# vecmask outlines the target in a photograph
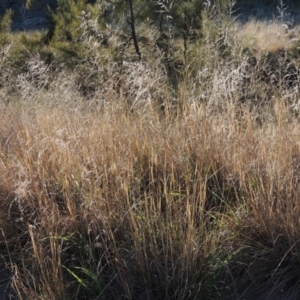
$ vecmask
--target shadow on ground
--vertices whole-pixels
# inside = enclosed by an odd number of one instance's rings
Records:
[[[8,300],[17,299],[15,294],[11,286],[12,276],[12,272],[6,265],[3,259],[3,258],[0,257],[0,300]]]

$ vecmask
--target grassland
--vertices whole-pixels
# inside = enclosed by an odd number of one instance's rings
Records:
[[[145,30],[150,42],[142,47],[143,61],[138,61],[130,47],[124,51],[122,60],[116,60],[115,52],[120,42],[117,38],[110,37],[111,48],[101,47],[84,25],[78,54],[65,61],[67,45],[43,46],[37,42],[44,33],[1,34],[0,75],[0,253],[12,273],[11,282],[16,299],[268,299],[298,299],[300,295],[299,271],[300,267],[300,132],[299,111],[298,28],[287,29],[277,20],[266,22],[252,21],[242,26],[230,19],[216,20],[216,14],[204,10],[201,40],[189,44],[184,63],[170,74],[164,63],[164,55],[151,45],[157,33],[154,28]],[[174,58],[181,62],[182,46],[178,40],[173,40]]]

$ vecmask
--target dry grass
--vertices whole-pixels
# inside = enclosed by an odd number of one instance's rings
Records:
[[[299,39],[299,33],[296,27],[292,30],[288,30],[288,25],[286,25],[276,21],[272,22],[265,22],[261,21],[251,20],[243,25],[239,30],[238,36],[239,36],[243,44],[250,49],[253,49],[256,53],[263,54],[270,52],[277,52],[280,50],[288,50],[294,47]]]
[[[0,229],[0,253],[13,271],[13,286],[19,299],[241,299],[246,288],[252,284],[258,289],[268,289],[270,299],[285,288],[287,298],[296,299],[300,296],[299,268],[300,204],[299,200],[300,126],[298,112],[299,101],[297,69],[290,69],[288,54],[274,53],[272,69],[269,56],[249,57],[243,54],[243,48],[231,27],[210,28],[207,19],[203,31],[204,45],[190,46],[187,65],[180,75],[177,87],[170,86],[169,79],[157,53],[147,56],[143,62],[132,62],[128,56],[121,67],[106,56],[106,64],[99,63],[105,54],[97,52],[87,62],[80,61],[72,73],[64,68],[53,73],[38,55],[32,55],[26,62],[26,71],[15,78],[4,72],[0,75],[6,79],[0,89],[1,100],[0,121]]]
[[[56,108],[45,104],[32,106],[28,103],[19,107],[9,105],[1,111],[1,212],[6,216],[0,221],[3,232],[2,243],[9,251],[12,266],[15,270],[14,283],[20,299],[67,299],[74,297],[81,299],[114,299],[127,298],[157,299],[218,298],[217,288],[227,272],[239,277],[247,267],[265,284],[277,277],[288,282],[295,280],[294,267],[298,264],[299,210],[298,185],[300,152],[299,147],[300,127],[296,119],[288,120],[289,113],[279,98],[271,105],[274,117],[258,127],[249,110],[228,105],[226,112],[210,114],[208,105],[201,105],[174,119],[164,118],[155,111],[126,113],[121,104],[116,108],[109,107],[100,112],[94,112],[78,105],[70,111],[70,106]],[[245,267],[237,267],[244,262]]]
[[[187,138],[181,130],[181,122],[176,122],[172,126],[153,117],[131,116],[110,110],[102,115],[90,113],[74,113],[43,108],[33,112],[21,111],[16,118],[10,118],[13,129],[5,133],[7,121],[3,119],[2,137],[7,149],[2,148],[2,171],[1,180],[3,193],[10,194],[2,202],[2,209],[9,212],[9,223],[3,226],[9,247],[20,247],[25,270],[20,266],[15,278],[16,286],[20,286],[23,273],[28,279],[28,273],[32,276],[31,293],[35,290],[34,298],[45,297],[49,299],[69,298],[69,288],[80,284],[71,276],[64,277],[67,269],[84,276],[84,270],[89,270],[105,289],[106,298],[116,298],[123,294],[131,298],[143,297],[151,299],[177,296],[184,299],[190,292],[195,296],[202,293],[201,281],[206,267],[205,256],[212,254],[219,237],[211,238],[205,227],[210,223],[206,210],[214,209],[214,200],[206,201],[206,178],[218,171],[202,158],[198,161],[196,157],[202,154],[208,156],[207,149]],[[188,120],[184,130],[192,130],[196,137],[200,124]],[[29,293],[22,284],[22,291],[28,297]],[[77,297],[84,297],[80,288]],[[22,236],[15,235],[18,230],[22,231]]]

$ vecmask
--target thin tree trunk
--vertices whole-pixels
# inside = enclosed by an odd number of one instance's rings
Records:
[[[135,18],[133,9],[133,5],[132,0],[128,0],[130,8],[131,20],[129,23],[131,27],[131,29],[132,37],[136,53],[138,55],[139,61],[142,58],[139,46],[136,34],[135,25]]]

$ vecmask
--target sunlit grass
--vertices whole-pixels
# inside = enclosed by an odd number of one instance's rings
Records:
[[[13,273],[13,288],[20,299],[238,299],[253,284],[263,293],[267,288],[271,296],[285,289],[293,300],[299,297],[299,195],[300,130],[297,68],[286,53],[288,41],[282,25],[251,22],[237,30],[229,21],[218,23],[206,15],[202,40],[188,44],[185,65],[178,46],[178,60],[182,64],[175,70],[168,70],[162,55],[153,45],[144,50],[143,62],[137,62],[130,49],[119,62],[114,52],[95,45],[89,48],[89,39],[83,39],[81,46],[85,51],[72,67],[48,64],[41,52],[27,53],[22,70],[18,70],[8,56],[2,59],[0,95],[1,102],[0,119],[0,251]],[[7,52],[14,45],[5,45]]]

